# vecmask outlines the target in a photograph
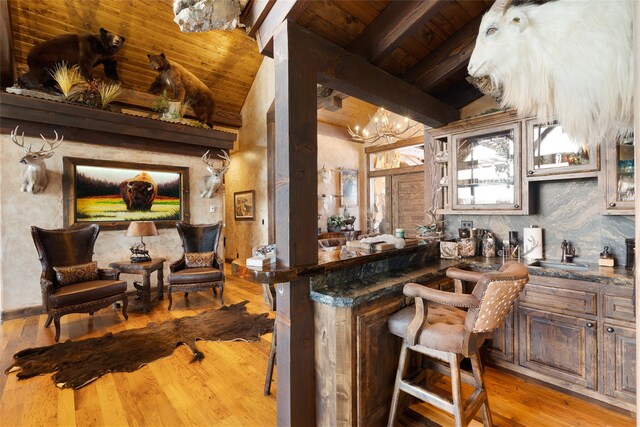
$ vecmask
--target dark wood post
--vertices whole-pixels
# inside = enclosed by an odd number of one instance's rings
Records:
[[[13,86],[15,77],[14,58],[11,27],[10,9],[8,0],[0,0],[0,86],[4,87]]]
[[[317,262],[317,133],[316,70],[304,53],[305,47],[297,45],[295,37],[291,37],[289,25],[286,20],[277,29],[274,38],[276,139],[275,137],[276,238],[278,261],[292,267],[300,266]],[[292,282],[277,285],[277,425],[282,426],[309,426],[315,424],[315,386],[313,308],[309,295],[309,278],[299,278]]]

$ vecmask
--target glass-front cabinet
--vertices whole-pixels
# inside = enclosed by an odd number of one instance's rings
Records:
[[[523,196],[522,192],[520,138],[520,123],[510,123],[499,126],[454,135],[453,142],[451,177],[452,192],[451,209],[455,211],[505,211],[523,211]]]
[[[570,138],[563,130],[561,125],[556,123],[552,124],[540,123],[534,120],[527,120],[526,125],[526,139],[527,143],[526,172],[529,180],[535,180],[573,178],[592,176],[596,176],[599,169],[599,147],[597,143],[583,143]]]
[[[635,199],[635,190],[634,173],[635,169],[634,160],[634,138],[631,136],[626,138],[619,138],[615,144],[607,144],[607,162],[605,182],[606,208],[608,213],[633,214]]]

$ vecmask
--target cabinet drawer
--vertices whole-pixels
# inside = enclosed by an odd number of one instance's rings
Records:
[[[608,293],[606,292],[602,294],[602,309],[604,318],[624,321],[635,322],[634,312],[634,308],[631,294],[632,290],[628,290],[628,295]]]
[[[562,313],[569,313],[593,315],[597,315],[597,294],[592,292],[528,283],[524,288],[520,296],[520,303],[536,306],[546,309],[556,310]]]

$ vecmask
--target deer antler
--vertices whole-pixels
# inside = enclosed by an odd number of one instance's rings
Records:
[[[45,143],[49,145],[49,148],[45,149],[45,145],[44,144],[38,152],[39,153],[45,153],[50,152],[54,150],[58,147],[59,147],[62,142],[64,138],[64,136],[61,137],[59,141],[58,140],[59,137],[56,131],[54,129],[55,139],[53,142],[48,141],[42,134],[40,134],[41,138],[45,141]]]
[[[11,139],[14,143],[20,147],[28,154],[31,150],[31,145],[30,143],[29,148],[25,148],[24,145],[24,132],[22,132],[21,142],[18,142],[17,138],[17,134],[19,126],[19,124],[14,130],[10,132]]]
[[[204,163],[208,166],[213,168],[213,162],[211,161],[209,156],[210,150],[207,150],[201,158]]]
[[[223,161],[224,166],[221,171],[220,173],[223,174],[225,174],[229,168],[231,161],[228,152],[225,151],[224,150],[222,155],[218,154],[218,158],[219,156]]]

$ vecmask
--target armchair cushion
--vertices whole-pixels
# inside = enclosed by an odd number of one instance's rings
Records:
[[[185,264],[187,268],[213,267],[214,255],[215,254],[212,250],[211,252],[189,252],[185,253]]]
[[[77,265],[65,266],[54,266],[53,269],[56,274],[56,280],[59,286],[62,287],[82,282],[87,282],[100,279],[96,260],[91,262]]]
[[[418,336],[417,344],[434,349],[451,352],[461,352],[465,344],[465,340],[467,335],[464,325],[466,312],[457,308],[432,302],[428,302],[425,308],[427,308],[426,319],[429,325],[421,329]],[[389,320],[389,329],[394,335],[405,338],[409,324],[415,316],[415,305],[410,305],[391,316]]]
[[[223,280],[223,275],[222,271],[211,267],[201,267],[197,268],[187,268],[169,274],[168,278],[169,284],[188,284],[195,283],[214,282]]]
[[[60,287],[53,292],[49,297],[50,305],[54,308],[62,307],[77,304],[85,303],[115,295],[125,292],[127,288],[127,282],[116,280],[93,280]]]

